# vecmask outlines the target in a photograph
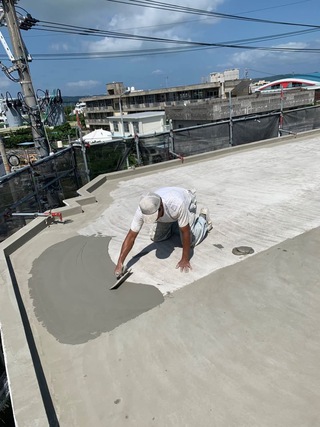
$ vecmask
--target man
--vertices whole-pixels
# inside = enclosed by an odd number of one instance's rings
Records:
[[[168,239],[174,232],[176,225],[178,225],[182,243],[182,256],[176,267],[182,272],[187,272],[192,268],[190,262],[190,248],[195,246],[201,242],[212,228],[212,224],[209,218],[208,210],[203,208],[197,218],[196,214],[197,204],[195,190],[188,190],[178,187],[163,187],[147,194],[142,197],[131,224],[130,229],[122,245],[115,270],[115,274],[119,276],[123,270],[124,261],[134,245],[135,240],[141,229],[144,223],[153,224],[150,234],[151,240],[158,242]]]

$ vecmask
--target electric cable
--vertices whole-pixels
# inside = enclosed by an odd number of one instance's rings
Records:
[[[195,15],[210,16],[218,18],[222,18],[234,20],[278,25],[299,26],[316,28],[320,26],[318,25],[299,23],[295,23],[283,21],[279,21],[263,19],[247,17],[239,15],[228,14],[215,12],[183,6],[172,4],[151,0],[105,0],[106,2],[110,2],[129,5],[133,6],[138,6],[148,8],[166,10],[172,12],[177,12],[190,14]]]
[[[134,50],[126,51],[119,51],[111,52],[107,51],[86,53],[83,52],[73,53],[43,54],[33,54],[33,60],[63,60],[86,59],[95,59],[114,58],[127,57],[146,56],[163,54],[182,53],[198,50],[204,50],[216,48],[226,48],[250,50],[256,50],[274,52],[299,53],[307,53],[320,54],[320,48],[290,47],[271,47],[253,46],[230,44],[221,44],[214,43],[210,44],[206,44],[203,46],[190,47],[172,48]]]
[[[251,49],[275,51],[302,52],[319,53],[318,49],[307,48],[277,47],[272,47],[246,46],[242,43],[248,43],[271,40],[318,31],[318,28],[309,28],[309,29],[258,37],[236,40],[228,42],[213,43],[178,41],[170,39],[159,39],[154,37],[150,38],[143,37],[149,41],[167,42],[184,44],[185,47],[144,49],[126,51],[102,52],[63,53],[49,54],[33,54],[33,59],[40,59],[44,60],[53,59],[57,60],[60,59],[95,59],[117,57],[123,57],[145,55],[186,52],[201,48],[232,48],[236,49],[240,48],[245,49]],[[122,33],[117,33],[113,32],[113,36],[120,34],[121,38],[125,38],[129,35]],[[60,24],[64,27],[69,27],[65,24]],[[136,39],[140,39],[140,36],[134,36]],[[187,47],[192,46],[193,48]]]
[[[39,21],[33,29],[52,32],[59,32],[79,35],[105,37],[136,40],[152,42],[157,42],[182,45],[187,46],[199,46],[237,48],[241,45],[241,48],[270,50],[274,51],[279,49],[275,47],[247,47],[242,45],[242,43],[248,43],[272,40],[319,31],[320,26],[311,26],[308,29],[271,35],[219,43],[196,42],[146,36],[103,30],[99,30],[92,28],[87,28],[71,25],[46,21]],[[56,59],[66,59],[66,55],[71,55],[70,59],[76,57],[80,59],[111,57],[121,57],[128,56],[128,53],[120,52],[106,54],[101,52],[61,54],[42,54],[41,58],[50,58],[49,56]],[[184,48],[177,50],[175,47],[173,50],[161,48],[165,50],[158,51],[155,49],[149,51],[145,50],[139,50],[139,54],[151,54],[167,52],[168,53],[175,53],[179,51],[189,51]],[[297,52],[301,51],[318,53],[318,50],[306,48],[293,48],[287,47],[281,49],[290,52]],[[131,51],[130,56],[133,56]]]

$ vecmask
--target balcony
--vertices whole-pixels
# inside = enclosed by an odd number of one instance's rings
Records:
[[[87,114],[89,112],[113,112],[114,110],[112,106],[108,106],[100,107],[102,106],[98,106],[96,107],[87,107],[86,110]]]

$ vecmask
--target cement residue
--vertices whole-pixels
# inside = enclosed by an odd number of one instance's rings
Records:
[[[39,258],[34,261],[31,272],[32,276],[29,282],[30,295],[33,300],[35,314],[44,327],[60,342],[68,344],[79,344],[98,337],[101,333],[110,331],[121,324],[130,320],[162,303],[164,299],[160,291],[152,286],[127,282],[123,283],[118,289],[108,290],[116,280],[114,273],[114,266],[108,254],[108,245],[111,238],[101,237],[76,236],[67,240],[52,246],[45,251]]]

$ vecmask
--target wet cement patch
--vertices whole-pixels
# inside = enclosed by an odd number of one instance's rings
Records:
[[[116,280],[113,272],[115,267],[108,255],[108,245],[111,238],[101,237],[76,236],[52,246],[42,253],[40,257],[34,261],[31,271],[32,276],[29,280],[29,290],[33,303],[36,316],[46,329],[60,342],[68,344],[78,344],[86,342],[97,337],[101,334],[112,330],[118,326],[157,306],[164,301],[162,293],[153,286],[132,283],[128,281],[122,284],[118,289],[108,290]]]

